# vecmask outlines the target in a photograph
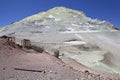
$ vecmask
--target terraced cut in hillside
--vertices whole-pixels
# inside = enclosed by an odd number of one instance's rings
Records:
[[[70,66],[74,69],[78,71],[83,71],[87,69],[91,72],[107,76],[114,78],[119,78],[120,76],[120,62],[119,64],[120,58],[120,53],[119,55],[120,49],[120,31],[113,25],[109,22],[105,21],[101,21],[97,19],[92,19],[86,16],[83,12],[70,9],[62,7],[56,7],[54,8],[49,10],[45,12],[39,13],[32,16],[26,18],[22,20],[9,25],[4,27],[2,31],[0,32],[0,36],[6,35],[7,36],[11,37],[15,37],[15,43],[21,45],[22,45],[21,41],[26,39],[30,41],[31,46],[36,46],[42,48],[46,52],[50,54],[50,55],[54,55],[54,52],[57,51],[59,52],[59,59],[63,61],[66,64]],[[42,55],[40,54],[33,54],[36,55]],[[36,64],[34,65],[38,65],[40,64]],[[69,74],[68,72],[66,75]]]

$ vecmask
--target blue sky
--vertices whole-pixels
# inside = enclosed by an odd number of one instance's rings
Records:
[[[59,6],[63,6],[69,8],[71,8],[77,10],[83,11],[88,16],[92,18],[97,18],[101,20],[105,20],[109,21],[115,25],[119,27],[120,27],[120,0],[0,0],[0,27],[10,24],[12,22],[18,21],[28,16],[30,16],[39,12],[44,11],[45,11],[54,7]]]

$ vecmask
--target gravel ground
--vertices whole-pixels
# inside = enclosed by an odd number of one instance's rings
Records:
[[[101,75],[90,73],[87,70],[83,72],[81,71],[77,71],[72,68],[53,56],[49,55],[45,53],[40,54],[34,53],[28,53],[23,51],[18,48],[13,48],[13,47],[8,45],[5,40],[1,39],[0,40],[0,80],[114,80],[116,79],[110,79],[106,77],[106,78],[101,77]],[[120,79],[118,79],[115,80],[119,80]]]

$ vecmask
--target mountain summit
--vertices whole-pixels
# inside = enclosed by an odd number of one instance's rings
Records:
[[[41,12],[32,16],[26,18],[18,22],[16,22],[12,24],[5,27],[3,31],[6,34],[11,34],[15,33],[17,34],[19,32],[46,32],[44,33],[49,32],[57,32],[74,31],[94,31],[113,30],[114,26],[110,23],[105,21],[101,21],[97,19],[92,19],[88,17],[81,11],[74,10],[63,7],[56,7],[54,8],[49,10],[45,12]]]

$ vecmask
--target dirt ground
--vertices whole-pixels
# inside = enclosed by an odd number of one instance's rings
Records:
[[[90,73],[87,70],[83,72],[84,71],[79,71],[75,70],[71,67],[62,62],[60,59],[55,58],[55,57],[50,55],[46,53],[40,53],[42,54],[34,53],[28,53],[21,50],[17,48],[14,48],[8,45],[5,40],[1,39],[0,40],[0,80],[113,80],[107,77],[102,77],[101,75],[97,74]]]

